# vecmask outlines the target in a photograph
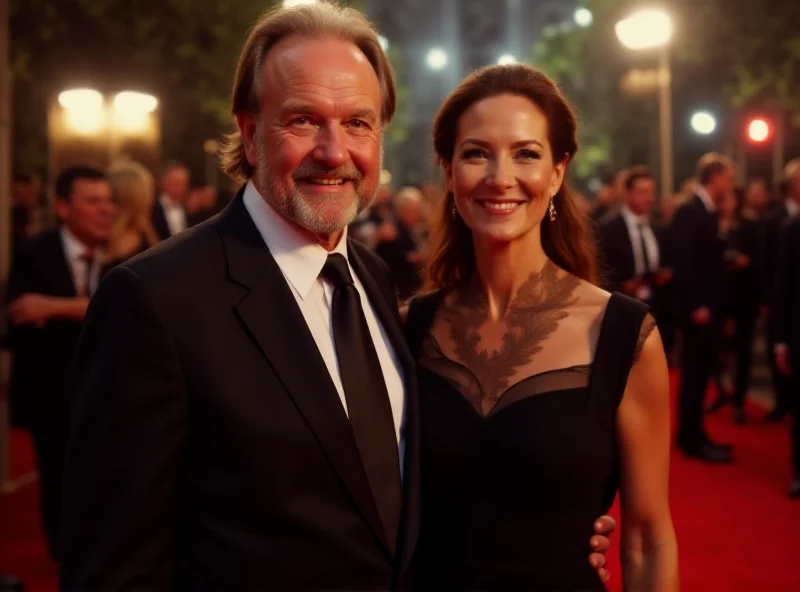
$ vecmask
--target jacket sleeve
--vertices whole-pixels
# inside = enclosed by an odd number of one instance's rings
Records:
[[[175,590],[175,556],[180,484],[187,436],[187,396],[176,346],[149,299],[139,277],[127,267],[116,267],[106,277],[91,301],[74,362],[71,393],[72,423],[65,468],[61,584],[62,590]]]

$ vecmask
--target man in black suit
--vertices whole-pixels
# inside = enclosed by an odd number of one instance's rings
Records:
[[[683,339],[677,444],[687,456],[714,462],[729,462],[731,458],[730,446],[713,444],[703,428],[703,403],[708,383],[717,363],[724,318],[723,288],[725,276],[723,256],[723,244],[718,232],[717,205],[726,194],[734,190],[735,172],[732,162],[723,155],[711,153],[700,158],[696,173],[698,184],[693,197],[678,209],[673,220],[673,252],[679,323],[682,329]]]
[[[175,161],[165,163],[159,182],[160,192],[153,204],[151,220],[154,228],[160,239],[164,240],[185,230],[192,225],[186,210],[186,202],[189,195],[190,183],[189,171],[182,163]]]
[[[319,3],[270,11],[253,28],[241,54],[232,94],[238,130],[222,156],[227,173],[248,182],[224,212],[109,272],[92,302],[76,360],[72,433],[67,457],[62,588],[70,590],[380,590],[409,587],[410,565],[420,526],[419,425],[415,366],[403,338],[392,281],[385,265],[365,247],[347,239],[346,226],[371,202],[379,183],[382,128],[392,119],[395,93],[389,63],[368,20],[355,10]]]
[[[775,308],[776,298],[774,291],[776,272],[776,264],[780,256],[779,240],[781,230],[788,220],[797,216],[800,212],[800,159],[795,159],[786,165],[780,189],[784,201],[764,219],[762,236],[763,255],[761,259],[762,267],[762,300],[768,317]],[[774,422],[781,421],[792,408],[792,386],[790,378],[780,371],[774,354],[776,341],[774,330],[776,324],[772,322],[767,322],[770,367],[772,374],[776,400],[774,409],[767,415],[767,421]]]
[[[114,211],[110,188],[103,174],[91,168],[77,167],[63,171],[57,179],[55,209],[61,224],[60,229],[41,234],[21,244],[15,253],[8,282],[9,344],[14,357],[11,384],[11,396],[15,417],[31,432],[36,452],[40,478],[43,522],[50,551],[54,558],[58,557],[58,533],[61,505],[61,481],[68,423],[67,408],[67,375],[77,344],[88,299],[97,284],[102,265],[103,247],[108,239]]]
[[[784,222],[779,238],[779,256],[776,267],[774,311],[772,320],[775,339],[774,351],[777,369],[789,381],[792,406],[792,458],[793,480],[790,486],[789,495],[794,499],[800,499],[800,216],[796,216]],[[787,182],[796,184],[800,188],[800,170],[787,177]],[[796,165],[800,165],[800,161],[796,161]]]
[[[617,214],[601,225],[599,231],[601,256],[604,264],[605,281],[608,291],[619,291],[648,303],[652,307],[665,343],[665,351],[669,352],[666,344],[673,342],[670,338],[673,329],[669,288],[672,278],[672,272],[669,267],[669,260],[666,230],[653,224],[651,217],[656,198],[656,183],[652,172],[645,167],[637,166],[628,169],[624,185],[625,191],[624,202]]]

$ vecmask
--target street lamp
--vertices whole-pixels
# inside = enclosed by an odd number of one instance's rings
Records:
[[[447,53],[442,48],[433,48],[427,53],[426,60],[427,66],[432,70],[437,71],[441,70],[447,65],[448,59]]]
[[[379,42],[381,46],[384,51],[388,51],[389,47],[389,43],[388,39],[384,36],[379,34],[378,37]]]
[[[715,117],[710,113],[706,111],[697,111],[692,116],[690,122],[692,129],[697,133],[701,135],[710,135],[715,131],[717,124]]]
[[[660,96],[659,101],[661,152],[661,170],[662,194],[672,194],[674,187],[673,175],[671,81],[671,68],[669,58],[669,44],[673,31],[672,18],[665,12],[658,9],[643,9],[618,22],[615,27],[616,34],[622,45],[631,50],[659,49],[659,82]]]
[[[591,25],[593,21],[593,15],[591,11],[584,7],[582,7],[575,10],[573,17],[576,24],[581,27],[587,27]]]
[[[58,97],[58,102],[64,110],[65,123],[77,133],[89,135],[98,133],[102,128],[105,122],[105,115],[104,98],[97,90],[81,88],[62,91]]]
[[[509,65],[517,63],[516,57],[510,54],[503,54],[498,58],[497,63],[499,65]]]

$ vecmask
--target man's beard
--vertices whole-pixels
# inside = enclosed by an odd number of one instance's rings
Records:
[[[305,195],[299,187],[290,188],[279,175],[273,175],[267,161],[263,126],[258,122],[256,133],[257,157],[257,178],[261,187],[256,187],[270,206],[282,217],[315,234],[331,234],[342,230],[355,220],[358,215],[371,204],[377,193],[377,185],[371,192],[363,186],[363,176],[352,163],[334,169],[326,168],[323,164],[307,163],[302,164],[295,173],[295,180],[313,177],[342,178],[348,180],[352,185],[353,194],[347,205],[331,216],[329,203],[326,209],[325,197]]]

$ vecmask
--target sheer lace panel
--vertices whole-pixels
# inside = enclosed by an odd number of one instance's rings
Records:
[[[655,319],[651,314],[647,314],[642,324],[634,353],[633,362],[635,363],[639,358],[645,342],[657,325]]]
[[[587,386],[604,312],[610,297],[608,293],[561,270],[549,262],[540,272],[534,274],[517,291],[504,317],[496,321],[490,319],[488,303],[479,285],[468,287],[463,292],[449,294],[439,306],[430,333],[424,342],[420,357],[420,364],[444,378],[456,388],[482,416],[488,416],[503,398],[501,409],[528,396]]]

